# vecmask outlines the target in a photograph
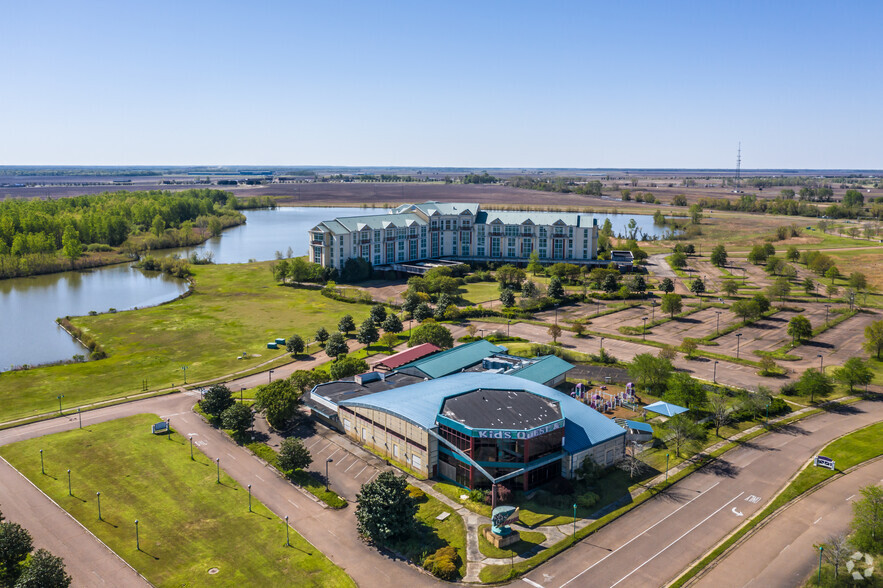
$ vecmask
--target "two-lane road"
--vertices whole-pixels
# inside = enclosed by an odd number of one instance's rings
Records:
[[[617,520],[527,575],[523,582],[536,586],[562,588],[566,586],[661,586],[673,579],[727,535],[765,506],[797,470],[823,446],[840,435],[880,420],[883,415],[883,402],[864,401],[835,412],[821,414],[747,442]]]

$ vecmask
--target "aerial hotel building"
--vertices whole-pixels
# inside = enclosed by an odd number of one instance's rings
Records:
[[[565,262],[584,265],[600,263],[596,258],[599,231],[596,219],[591,215],[564,212],[512,211],[485,211],[476,203],[451,203],[425,202],[420,204],[404,204],[386,214],[346,217],[321,222],[310,230],[310,260],[323,266],[341,269],[348,258],[363,258],[376,267],[408,271],[411,263],[445,258],[460,261],[525,263],[535,249],[541,261],[546,263]]]

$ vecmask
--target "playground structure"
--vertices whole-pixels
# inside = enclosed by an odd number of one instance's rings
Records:
[[[609,392],[606,385],[600,385],[597,390],[592,390],[591,386],[584,385],[578,382],[570,395],[599,412],[604,413],[612,412],[619,407],[624,407],[637,412],[638,410],[637,401],[635,395],[635,389],[633,383],[630,382],[626,384],[625,390],[618,392]]]

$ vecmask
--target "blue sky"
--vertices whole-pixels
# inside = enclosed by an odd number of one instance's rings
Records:
[[[197,164],[471,166],[485,167],[734,167],[738,141],[742,141],[744,168],[883,168],[880,139],[883,134],[883,45],[878,38],[883,6],[880,1],[652,2],[200,2],[17,2],[3,0],[0,46],[0,164],[142,165]]]

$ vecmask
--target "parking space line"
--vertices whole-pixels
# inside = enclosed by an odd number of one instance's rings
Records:
[[[340,450],[339,446],[332,454],[328,456],[328,459],[332,459],[335,454],[337,454]]]
[[[319,443],[324,439],[320,437],[320,438],[315,441],[311,444],[306,447],[309,449],[310,449]]]
[[[330,442],[321,449],[316,452],[318,454],[323,452],[329,448],[332,444]]]
[[[361,462],[357,459],[355,461],[346,468],[345,473],[349,471],[353,466]]]
[[[353,477],[356,478],[368,467],[367,463],[359,472],[359,473],[354,475]]]

